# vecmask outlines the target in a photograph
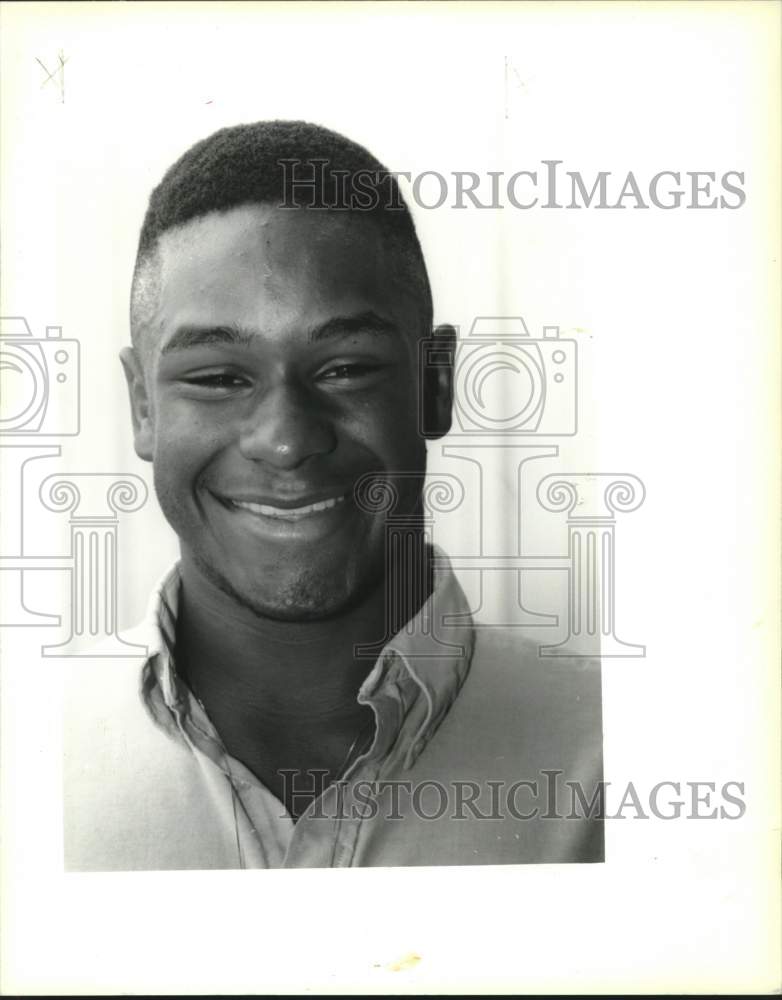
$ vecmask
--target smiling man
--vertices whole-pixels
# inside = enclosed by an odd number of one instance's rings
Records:
[[[66,759],[66,867],[81,870],[503,863],[602,860],[602,826],[595,797],[601,775],[599,674],[594,664],[539,663],[534,647],[497,630],[474,631],[464,596],[444,557],[427,543],[422,519],[427,437],[443,436],[451,426],[451,372],[447,364],[419,370],[419,343],[429,337],[449,357],[455,336],[451,327],[432,328],[432,297],[419,242],[393,177],[362,147],[324,128],[299,122],[264,122],[222,130],[186,152],[153,192],[141,233],[131,303],[132,346],[123,351],[137,455],[152,464],[157,498],[180,542],[181,558],[154,593],[148,620],[132,638],[150,648],[145,661],[112,661],[79,669],[69,685]],[[359,177],[380,193],[367,210],[344,207],[345,187]],[[291,161],[318,165],[307,198],[289,188]]]

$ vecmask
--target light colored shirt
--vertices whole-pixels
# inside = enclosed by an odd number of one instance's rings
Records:
[[[376,722],[373,744],[294,821],[281,801],[243,764],[229,755],[205,711],[176,672],[174,638],[181,579],[176,565],[154,591],[146,621],[126,637],[147,646],[147,657],[85,659],[71,668],[66,697],[64,800],[65,870],[133,870],[543,863],[603,860],[603,826],[599,814],[602,772],[599,662],[539,658],[536,647],[509,629],[475,626],[462,590],[440,549],[433,593],[417,615],[385,646],[360,689],[357,701],[372,708]],[[297,775],[292,789],[307,793],[323,778]]]

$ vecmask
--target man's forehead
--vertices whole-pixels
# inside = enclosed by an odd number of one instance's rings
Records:
[[[249,204],[195,218],[162,234],[159,243],[164,280],[176,272],[210,264],[223,263],[238,267],[251,266],[261,259],[268,264],[311,265],[336,259],[353,262],[364,261],[368,266],[391,256],[392,250],[378,227],[365,218],[354,214],[299,208],[285,209],[270,205]]]
[[[419,304],[397,261],[392,261],[377,226],[345,215],[304,209],[285,210],[272,206],[250,205],[198,218],[164,234],[159,244],[160,262],[159,327],[166,337],[183,325],[234,325],[247,328],[290,322],[303,330],[320,324],[332,317],[374,312],[402,330],[417,326]]]

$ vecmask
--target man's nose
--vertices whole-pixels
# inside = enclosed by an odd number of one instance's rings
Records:
[[[243,421],[240,428],[239,447],[243,456],[249,460],[263,462],[281,469],[295,468],[311,457],[329,453],[335,449],[337,441],[332,422],[319,404],[303,387],[292,384],[280,384],[266,390]]]

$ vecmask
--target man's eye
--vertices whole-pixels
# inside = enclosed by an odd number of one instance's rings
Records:
[[[381,366],[375,364],[361,363],[347,363],[334,366],[321,374],[320,378],[327,381],[350,381],[359,379],[374,374],[379,371]]]
[[[245,387],[248,383],[246,379],[242,377],[231,373],[221,372],[208,373],[186,377],[182,381],[188,386],[210,390],[231,390]]]

